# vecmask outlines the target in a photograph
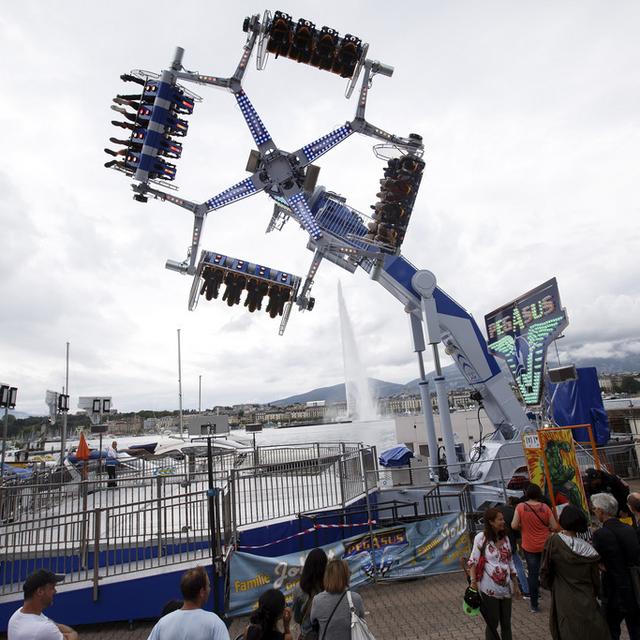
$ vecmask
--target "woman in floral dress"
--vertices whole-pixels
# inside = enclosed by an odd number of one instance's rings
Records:
[[[511,623],[511,598],[520,596],[515,567],[512,558],[512,550],[506,532],[505,520],[502,512],[495,508],[488,508],[484,514],[484,531],[477,534],[474,540],[472,553],[469,559],[469,572],[471,580],[471,587],[479,591],[482,599],[481,611],[487,626],[485,636],[486,640],[495,640],[500,637],[504,640],[512,640]],[[497,634],[500,626],[500,635]]]

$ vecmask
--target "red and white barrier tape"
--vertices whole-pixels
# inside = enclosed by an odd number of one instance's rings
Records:
[[[351,524],[322,524],[314,523],[314,526],[289,536],[260,545],[237,545],[237,549],[259,549],[274,545],[315,531],[319,529],[329,529],[348,528],[361,527],[378,524],[376,520],[370,520],[366,522]]]

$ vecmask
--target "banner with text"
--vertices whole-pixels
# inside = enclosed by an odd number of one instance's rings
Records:
[[[341,558],[347,561],[351,571],[351,586],[354,587],[372,580],[375,572],[380,576],[388,578],[414,577],[455,571],[459,569],[459,559],[468,553],[468,540],[465,514],[450,514],[443,516],[376,530],[371,534],[355,536],[323,547],[329,558]],[[274,588],[282,590],[289,605],[292,601],[293,590],[298,583],[308,550],[279,557],[264,557],[238,551],[232,555],[230,563],[230,590],[228,615],[235,616],[247,614],[254,609],[261,594],[268,589]]]

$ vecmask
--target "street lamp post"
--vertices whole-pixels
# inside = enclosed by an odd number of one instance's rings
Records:
[[[6,445],[8,434],[8,415],[9,409],[15,408],[17,393],[17,388],[2,384],[0,387],[0,408],[5,408],[2,436],[2,446],[0,468],[0,479],[3,479],[4,475],[4,467],[5,461]]]

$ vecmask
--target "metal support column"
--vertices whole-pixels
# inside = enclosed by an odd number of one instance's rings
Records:
[[[454,481],[459,479],[460,466],[456,459],[455,446],[448,402],[448,396],[440,363],[438,345],[441,341],[441,332],[438,317],[438,313],[433,293],[436,287],[436,279],[433,273],[425,270],[416,271],[412,279],[412,284],[415,290],[421,295],[421,306],[427,330],[428,343],[432,345],[436,377],[435,383],[440,419],[440,425],[444,443],[449,479]]]
[[[424,424],[429,455],[430,468],[435,478],[437,478],[438,448],[433,412],[430,397],[429,383],[426,378],[423,357],[423,353],[425,349],[425,344],[423,328],[421,320],[413,314],[410,314],[411,329],[414,346],[414,350],[417,354],[420,374],[419,390],[422,404]]]

